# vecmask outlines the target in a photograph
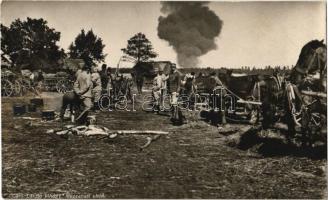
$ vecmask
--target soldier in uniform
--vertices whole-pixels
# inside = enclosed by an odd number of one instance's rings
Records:
[[[226,124],[226,115],[225,117],[226,111],[225,102],[224,97],[226,93],[225,89],[224,91],[224,86],[220,79],[219,80],[218,76],[215,71],[214,71],[210,73],[210,82],[213,83],[211,89],[214,94],[222,95],[220,96],[214,96],[216,97],[212,100],[216,102],[212,104],[219,107],[219,121],[224,127]],[[211,120],[213,124],[218,125],[218,121],[214,119],[218,118],[217,117],[217,113],[213,110],[211,110],[210,115]],[[220,101],[222,100],[223,102]]]
[[[101,81],[101,86],[103,91],[105,91],[107,89],[107,85],[109,80],[109,78],[107,74],[107,65],[105,64],[103,64],[101,68],[101,71],[99,73]]]
[[[157,74],[153,81],[153,84],[152,93],[155,100],[155,106],[154,110],[158,113],[159,113],[160,107],[160,103],[163,98],[163,92],[166,88],[166,81],[168,77],[167,78],[164,74],[163,76],[163,70],[159,68],[156,68],[155,71]]]
[[[92,104],[92,83],[90,71],[90,67],[86,65],[84,65],[84,66],[78,74],[76,81],[74,83],[74,92],[78,95],[80,100],[81,100],[83,106],[83,110],[80,115],[75,120],[79,123],[85,123],[89,112],[93,105]]]
[[[113,90],[113,78],[111,73],[111,69],[109,66],[106,71],[106,75],[108,79],[106,87],[106,91],[109,96],[111,95],[111,91]]]
[[[102,88],[101,78],[95,65],[92,69],[92,73],[91,76],[93,87],[92,91],[93,95],[94,108],[95,110],[98,109],[98,102],[101,96]]]
[[[168,94],[172,95],[171,96],[171,103],[172,107],[171,120],[173,124],[180,125],[183,123],[183,116],[181,110],[178,105],[178,100],[181,89],[182,73],[178,71],[175,64],[172,64],[171,69],[171,73],[169,74],[168,81]]]
[[[169,94],[173,94],[174,92],[178,94],[180,93],[181,85],[182,73],[176,69],[176,64],[172,64],[171,69],[171,73],[169,74],[168,83],[168,90]]]

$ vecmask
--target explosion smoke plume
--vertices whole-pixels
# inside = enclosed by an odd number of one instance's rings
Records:
[[[211,50],[216,49],[215,38],[220,34],[223,23],[217,15],[207,7],[207,2],[162,2],[161,12],[167,15],[166,17],[160,16],[158,20],[159,22],[157,30],[159,38],[166,40],[173,48],[177,54],[178,64],[183,67],[196,67],[198,64],[198,57],[205,54]]]

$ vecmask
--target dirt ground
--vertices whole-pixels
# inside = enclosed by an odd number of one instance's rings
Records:
[[[217,128],[202,121],[195,120],[195,117],[189,117],[189,123],[179,126],[173,126],[170,122],[169,118],[166,114],[157,115],[139,110],[135,112],[117,111],[96,113],[98,124],[114,130],[128,129],[139,130],[155,130],[170,131],[169,135],[160,137],[146,148],[141,151],[140,146],[145,145],[147,135],[120,135],[113,139],[109,139],[96,136],[91,137],[71,135],[65,137],[46,133],[48,129],[61,127],[59,121],[42,122],[38,120],[29,120],[18,117],[13,117],[12,107],[14,103],[28,102],[28,98],[19,97],[2,98],[2,190],[4,198],[284,198],[309,199],[326,197],[326,146],[309,150],[302,149],[287,145],[281,137],[271,138],[261,138],[249,125],[231,124],[230,128],[238,132],[220,132]],[[233,145],[228,139],[234,135],[245,133],[238,145]],[[38,113],[24,114],[24,116],[40,117]]]

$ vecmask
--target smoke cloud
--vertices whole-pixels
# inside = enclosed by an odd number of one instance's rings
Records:
[[[208,52],[217,48],[215,41],[215,37],[219,36],[222,28],[223,22],[216,14],[207,7],[208,2],[161,2],[162,6],[161,11],[165,16],[160,16],[158,20],[159,22],[157,30],[159,38],[166,40],[173,48],[177,54],[177,58],[178,64],[182,67],[196,67],[199,63],[198,58]]]

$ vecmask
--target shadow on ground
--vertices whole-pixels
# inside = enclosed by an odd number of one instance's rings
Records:
[[[252,128],[246,132],[241,136],[239,144],[236,146],[240,149],[245,150],[252,149],[256,149],[257,153],[258,153],[266,157],[279,156],[288,156],[307,157],[313,159],[323,159],[327,157],[327,147],[325,144],[317,145],[313,147],[304,147],[297,145],[294,143],[289,143],[282,137],[278,138],[268,137],[261,137],[258,129]]]

